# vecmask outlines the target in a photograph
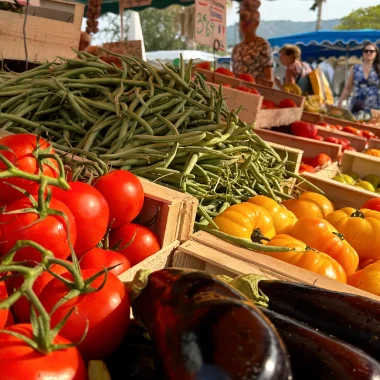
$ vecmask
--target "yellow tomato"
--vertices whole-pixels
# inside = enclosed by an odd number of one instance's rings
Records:
[[[272,199],[268,197],[264,196],[256,196],[249,199],[248,202],[262,207],[266,209],[270,213],[272,217],[275,230],[277,234],[287,233],[297,221],[297,219],[295,215],[285,207],[281,205]]]
[[[246,202],[241,202],[243,203],[232,205],[220,214],[216,216],[213,220],[218,226],[220,231],[235,237],[250,239],[259,242],[261,235],[269,239],[273,237],[276,233],[273,224],[273,220],[269,212],[262,207]]]
[[[320,218],[323,218],[330,213],[334,211],[334,206],[330,200],[324,196],[320,194],[314,192],[310,192],[306,191],[297,199],[293,199],[284,201],[282,203],[287,209],[293,212],[298,219],[303,217],[312,216]]]
[[[380,157],[380,150],[376,149],[369,149],[365,151],[365,154],[370,155],[376,157]]]
[[[380,212],[372,210],[366,209],[357,210],[353,208],[346,207],[329,214],[326,218],[339,232],[343,234],[345,238],[356,251],[358,254],[361,261],[369,259],[380,259]]]
[[[327,254],[308,248],[305,243],[286,234],[275,235],[271,241],[267,243],[267,246],[273,246],[286,247],[296,249],[289,252],[260,252],[263,254],[308,270],[325,276],[343,283],[346,283],[346,274],[342,266],[335,260]]]

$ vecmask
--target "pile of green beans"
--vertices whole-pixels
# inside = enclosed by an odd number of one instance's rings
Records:
[[[0,130],[7,130],[14,133],[47,133],[51,139],[55,148],[65,152],[71,151],[90,159],[95,156],[113,168],[121,168],[156,182],[187,192],[200,200],[198,221],[206,223],[213,217],[232,204],[244,201],[257,194],[267,195],[274,199],[291,197],[282,190],[285,179],[294,175],[286,170],[287,157],[282,158],[252,130],[253,126],[245,123],[237,117],[239,110],[230,111],[223,97],[222,90],[208,87],[201,75],[196,74],[192,80],[193,62],[185,64],[182,58],[179,69],[168,63],[157,69],[137,58],[117,55],[122,65],[110,64],[86,52],[77,52],[79,59],[59,59],[59,62],[46,63],[24,73],[0,72]]]

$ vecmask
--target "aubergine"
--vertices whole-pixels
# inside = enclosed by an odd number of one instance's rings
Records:
[[[380,380],[380,364],[374,359],[363,351],[333,337],[326,335],[311,328],[295,320],[264,308],[260,308],[275,326],[286,346],[290,356],[293,375],[293,380],[332,380]]]
[[[378,360],[380,360],[380,303],[361,296],[327,290],[313,286],[299,284],[275,280],[265,280],[258,283],[259,288],[265,295],[269,297],[269,309],[306,323],[310,326],[321,330],[326,333],[333,335],[351,344],[360,348]]]
[[[223,281],[207,273],[198,271],[187,271],[171,268],[150,273],[142,271],[137,273],[135,279],[130,285],[134,318],[145,327],[152,339],[166,379],[196,380],[232,380],[245,379],[276,380],[291,379],[291,370],[285,346],[272,324],[246,297]]]

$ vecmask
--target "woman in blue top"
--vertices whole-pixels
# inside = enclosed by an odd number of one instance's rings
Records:
[[[380,95],[379,91],[380,83],[380,55],[379,50],[375,44],[367,43],[363,49],[363,60],[362,64],[354,65],[349,74],[347,82],[338,102],[338,106],[341,106],[342,102],[354,91],[353,98],[351,102],[351,110],[354,114],[360,111],[370,112],[371,109],[380,109]]]

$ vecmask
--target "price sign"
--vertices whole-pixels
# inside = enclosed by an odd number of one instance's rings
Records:
[[[196,0],[195,11],[196,16],[195,21],[195,41],[201,44],[213,47],[215,40],[219,41],[221,50],[226,50],[226,0]]]
[[[103,45],[104,49],[108,50],[115,53],[123,55],[129,55],[134,56],[140,58],[142,58],[142,47],[141,40],[137,40],[135,41],[118,42],[108,43],[104,43]]]
[[[140,7],[151,6],[152,4],[152,0],[123,0],[123,7],[124,9],[129,8],[135,8]]]

